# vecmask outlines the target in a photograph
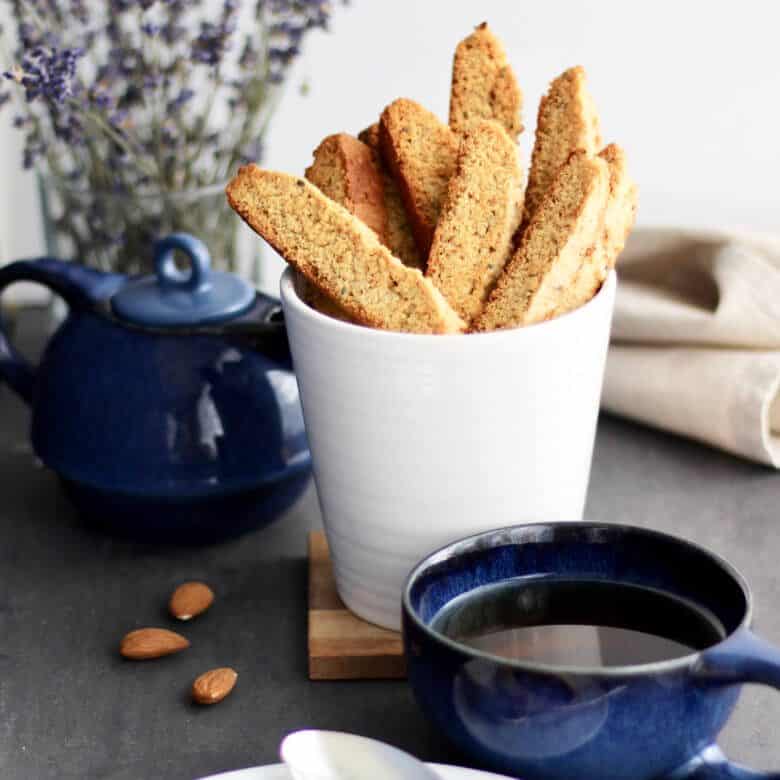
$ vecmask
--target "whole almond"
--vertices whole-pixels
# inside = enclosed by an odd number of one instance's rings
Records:
[[[195,702],[201,704],[213,704],[222,701],[233,689],[237,680],[237,672],[231,668],[225,667],[210,670],[196,678],[192,686],[192,697]]]
[[[128,632],[120,643],[120,654],[126,658],[134,660],[143,660],[157,658],[176,653],[189,647],[191,643],[186,638],[170,630],[159,628],[144,628]]]
[[[174,591],[169,602],[169,612],[179,620],[188,620],[206,611],[214,601],[214,593],[207,585],[201,582],[192,581],[181,584]]]

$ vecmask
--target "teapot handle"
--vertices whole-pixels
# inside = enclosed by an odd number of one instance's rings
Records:
[[[39,283],[61,296],[71,308],[86,308],[113,294],[125,280],[124,275],[102,272],[72,263],[49,258],[41,258],[33,260],[17,261],[0,268],[0,293],[16,281],[27,281]],[[18,352],[11,344],[0,316],[0,380],[4,380],[26,403],[31,402],[35,378],[35,369]]]

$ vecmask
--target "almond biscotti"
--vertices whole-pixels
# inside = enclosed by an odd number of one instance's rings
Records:
[[[306,178],[314,184],[326,195],[342,205],[359,218],[379,236],[380,240],[386,242],[388,217],[384,202],[382,178],[373,150],[344,132],[326,137],[313,153],[313,163],[305,172]],[[310,306],[327,315],[342,320],[349,321],[348,315],[333,301],[314,285],[308,284],[302,288],[304,298]]]
[[[307,279],[321,289],[357,322],[382,329],[420,333],[445,333],[462,331],[465,325],[430,281],[424,278],[418,270],[407,268],[382,245],[374,232],[342,206],[329,199],[316,187],[304,179],[247,165],[242,167],[227,187],[226,194],[233,209]]]
[[[513,236],[522,215],[522,178],[516,144],[497,121],[481,119],[464,137],[461,143],[456,170],[448,185],[448,194],[435,231],[426,273],[462,319],[469,323],[479,313],[489,292],[511,254]]]
[[[574,152],[559,171],[522,237],[520,245],[500,277],[483,310],[473,323],[472,331],[484,331],[521,326],[543,321],[575,309],[589,300],[594,291],[587,272],[582,284],[582,270],[596,261],[596,246],[603,234],[605,212],[609,190],[609,167],[601,157],[589,157],[585,151]]]
[[[607,163],[609,172],[609,191],[606,204],[603,229],[596,244],[592,261],[583,265],[577,280],[578,287],[583,290],[583,296],[589,289],[591,296],[595,295],[615,265],[618,257],[624,246],[634,222],[637,202],[637,187],[628,172],[625,155],[622,149],[615,144],[610,144],[599,153],[599,157]]]
[[[386,237],[388,220],[384,200],[382,177],[370,148],[359,140],[345,133],[338,133],[325,138],[313,154],[315,160],[305,173],[306,178],[330,198],[341,204],[373,230],[384,243]]]
[[[523,129],[521,118],[522,94],[501,42],[488,27],[486,22],[476,28],[474,32],[458,44],[454,55],[450,98],[449,125],[454,132],[461,134],[466,132],[482,119],[494,119],[501,123],[511,138],[515,139]]]
[[[298,291],[301,297],[309,306],[322,314],[344,322],[352,322],[350,316],[334,301],[317,287],[303,277],[299,283],[299,287]]]
[[[418,249],[423,257],[427,257],[442,204],[446,195],[447,187],[456,165],[458,146],[457,136],[433,114],[419,104],[407,99],[399,99],[390,104],[382,114],[380,121],[380,138],[383,157],[398,183],[412,227]]]
[[[388,216],[384,201],[382,174],[379,168],[375,154],[367,145],[343,132],[326,137],[313,153],[313,163],[305,172],[306,178],[314,184],[326,195],[342,205],[377,233],[380,240],[387,244]],[[349,322],[349,316],[333,301],[313,284],[302,287],[304,300],[311,306],[326,315]]]
[[[598,152],[602,145],[599,126],[599,120],[595,105],[586,87],[586,75],[583,67],[575,67],[566,71],[552,82],[547,93],[542,99],[539,107],[536,132],[528,183],[525,196],[523,225],[527,225],[547,192],[559,169],[576,149],[582,149],[592,156]]]
[[[381,171],[384,201],[387,217],[387,233],[384,241],[394,256],[398,258],[406,265],[424,270],[425,266],[424,259],[417,248],[410,224],[397,183],[385,164],[381,153],[379,124],[375,123],[361,132],[358,137],[364,143],[372,149],[377,167]]]
[[[637,186],[628,171],[626,157],[622,148],[616,144],[609,144],[599,153],[599,157],[605,160],[609,166],[610,180],[609,184],[610,190],[605,217],[603,236],[597,247],[606,269],[614,268],[618,257],[622,251],[635,220],[638,200]]]

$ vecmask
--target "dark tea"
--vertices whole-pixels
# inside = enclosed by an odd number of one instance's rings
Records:
[[[604,667],[652,663],[683,656],[717,643],[725,637],[725,629],[714,615],[674,595],[650,588],[616,582],[549,578],[518,578],[480,587],[455,598],[437,613],[430,625],[433,629],[460,643],[493,655],[554,665]]]

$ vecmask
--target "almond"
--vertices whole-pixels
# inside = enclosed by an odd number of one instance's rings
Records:
[[[237,673],[233,668],[224,667],[210,670],[196,678],[192,686],[192,697],[195,702],[201,704],[212,704],[220,702],[233,690],[237,680]]]
[[[186,621],[206,611],[214,601],[214,593],[207,585],[201,582],[194,581],[181,584],[174,591],[169,602],[169,611],[175,618]]]
[[[144,628],[128,632],[120,643],[120,654],[126,658],[134,660],[152,659],[176,653],[189,647],[190,643],[188,639],[170,630],[158,628]]]

